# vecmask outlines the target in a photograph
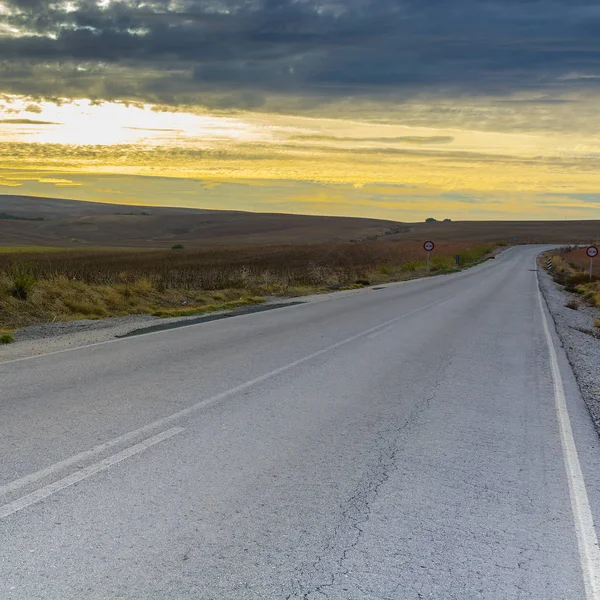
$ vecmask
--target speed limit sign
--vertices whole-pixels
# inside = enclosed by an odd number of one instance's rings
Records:
[[[433,241],[428,241],[424,242],[423,247],[427,253],[427,273],[431,272],[430,271],[430,252],[434,249],[435,245]]]
[[[587,248],[586,253],[587,255],[590,259],[590,263],[589,278],[591,282],[593,278],[593,259],[597,256],[599,252],[598,247],[594,246],[591,246]]]

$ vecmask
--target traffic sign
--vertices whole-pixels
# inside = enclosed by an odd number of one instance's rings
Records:
[[[433,241],[428,241],[424,242],[423,247],[427,252],[427,273],[431,272],[430,271],[430,255],[431,251],[435,248],[435,245]]]
[[[593,259],[597,256],[599,251],[597,246],[591,246],[587,248],[586,253],[587,255],[590,259],[590,263],[589,278],[591,282],[593,278]]]

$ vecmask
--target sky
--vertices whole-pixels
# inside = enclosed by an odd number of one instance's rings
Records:
[[[460,219],[600,219],[600,4],[595,0],[320,0],[0,0],[0,194],[21,194],[120,203],[374,217],[414,222],[428,217]]]

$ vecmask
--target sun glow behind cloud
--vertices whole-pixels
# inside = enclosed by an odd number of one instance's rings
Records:
[[[141,147],[174,144],[198,143],[224,140],[247,142],[267,139],[262,131],[256,127],[237,119],[179,112],[154,110],[151,105],[116,102],[93,102],[87,99],[68,100],[64,98],[60,103],[48,102],[32,103],[30,98],[6,97],[0,109],[0,124],[18,124],[20,118],[23,122],[17,131],[0,127],[0,142],[8,140],[32,143],[99,146],[126,144],[137,144]],[[35,107],[36,119],[29,119],[33,107]]]
[[[45,195],[69,195],[78,187],[78,198],[107,200],[107,195],[91,190],[85,176],[103,176],[138,177],[159,177],[163,180],[201,180],[205,183],[241,183],[265,189],[264,200],[258,199],[259,209],[376,216],[401,219],[419,218],[433,210],[452,211],[453,216],[495,217],[503,211],[516,217],[542,212],[553,219],[566,213],[590,218],[590,210],[600,206],[596,199],[584,203],[569,194],[594,194],[600,182],[600,142],[596,137],[564,132],[481,131],[471,128],[375,123],[366,121],[241,112],[229,115],[200,108],[172,109],[139,103],[96,102],[86,99],[35,102],[31,97],[4,96],[0,105],[0,149],[2,153],[1,187],[46,190]],[[152,189],[145,186],[145,196],[125,194],[130,202],[162,203]],[[266,189],[279,189],[277,182],[296,182],[297,190],[291,194],[274,195]],[[245,207],[224,193],[220,198],[220,208]],[[167,196],[161,184],[164,203],[181,204],[190,198]],[[562,201],[553,204],[541,195],[548,193],[561,194]],[[203,207],[206,201],[199,198],[196,205]]]

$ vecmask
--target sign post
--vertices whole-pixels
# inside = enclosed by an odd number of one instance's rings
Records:
[[[430,271],[430,256],[431,250],[432,252],[435,247],[435,245],[433,241],[426,241],[423,245],[424,248],[427,253],[427,273],[431,272]]]
[[[599,251],[597,247],[595,246],[591,246],[587,248],[586,253],[587,255],[590,259],[590,269],[589,276],[591,282],[593,275],[593,259],[597,256],[598,256]]]

